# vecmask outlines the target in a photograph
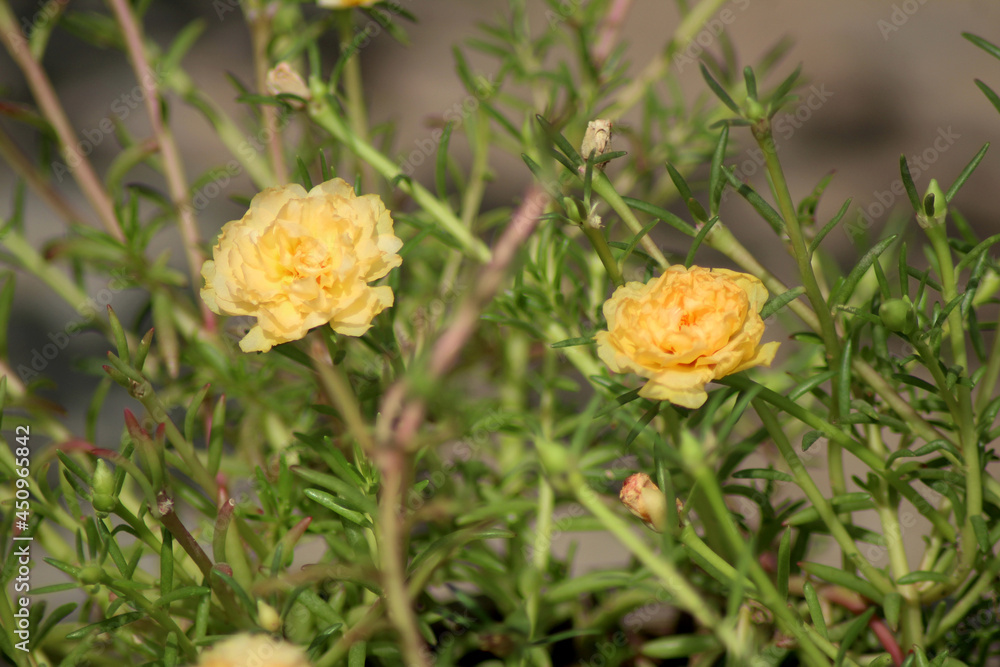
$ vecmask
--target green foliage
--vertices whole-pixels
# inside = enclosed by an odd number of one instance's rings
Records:
[[[532,19],[524,0],[455,49],[456,74],[469,95],[431,142],[429,188],[415,176],[416,158],[394,146],[391,127],[368,127],[359,62],[373,25],[405,44],[409,11],[390,1],[355,10],[318,11],[302,2],[242,3],[261,80],[208,94],[185,73],[185,57],[205,27],[195,21],[162,47],[141,33],[148,2],[111,1],[109,14],[58,3],[31,28],[25,52],[9,3],[0,0],[0,35],[36,91],[53,28],[148,67],[152,141],[112,128],[122,146],[101,180],[59,121],[58,100],[36,99],[37,109],[4,109],[10,122],[39,140],[41,153],[28,159],[0,127],[0,152],[18,173],[13,210],[3,226],[0,298],[0,402],[7,446],[0,451],[5,513],[0,529],[0,654],[14,665],[194,664],[203,648],[239,632],[270,633],[303,648],[315,665],[600,664],[827,665],[981,665],[996,651],[1000,486],[987,471],[998,435],[1000,344],[995,318],[1000,268],[992,253],[1000,235],[980,239],[952,202],[987,153],[983,146],[945,191],[935,181],[921,199],[904,156],[898,166],[912,211],[905,228],[875,240],[856,262],[840,267],[823,244],[845,217],[849,201],[826,223],[815,218],[829,175],[798,201],[788,191],[770,122],[794,97],[801,71],[777,72],[781,43],[753,66],[740,67],[725,33],[719,36],[722,59],[699,64],[707,90],[694,104],[683,98],[672,63],[722,3],[706,0],[685,14],[652,63],[627,78],[626,45],[606,40],[615,2],[545,0],[545,22]],[[327,326],[261,355],[240,352],[244,321],[214,317],[197,296],[209,244],[196,233],[203,203],[231,184],[227,165],[187,180],[176,161],[170,115],[182,103],[202,113],[254,189],[225,192],[244,204],[259,189],[294,181],[308,188],[340,174],[392,208],[404,265],[384,279],[395,300],[360,337],[338,336]],[[708,248],[761,281],[771,294],[760,314],[787,355],[771,370],[722,377],[697,410],[648,400],[630,376],[609,373],[593,340],[607,325],[602,307],[613,288],[707,256]],[[80,315],[71,325],[101,335],[107,355],[77,361],[96,383],[81,431],[47,398],[47,372],[9,358],[17,284],[29,274]],[[772,247],[791,250],[799,273],[787,286],[726,227],[723,201],[737,192],[775,233]],[[502,152],[521,157],[536,185],[508,205],[487,204],[492,161]],[[31,185],[67,226],[39,247],[26,240],[24,187]],[[622,482],[637,471],[652,479],[643,499],[661,510],[647,529],[614,501]],[[577,151],[590,120],[634,118],[621,132],[630,150]],[[765,159],[769,192],[742,182],[730,161],[742,141],[755,141]],[[579,539],[597,531],[627,558],[582,569]],[[262,75],[281,61],[304,73],[300,88],[268,91]],[[135,312],[87,296],[95,280],[142,302]],[[156,238],[175,233],[186,250],[187,274],[171,267]],[[75,178],[92,209],[80,216],[57,185],[66,174]],[[328,36],[341,44],[335,65],[322,66]],[[460,137],[471,149],[467,169],[453,154]],[[997,58],[1000,48],[967,33],[967,40]],[[830,543],[838,549],[836,564],[816,561]],[[862,471],[847,478],[844,449]],[[975,82],[995,107],[1000,101],[988,84]],[[50,160],[53,145],[74,168]],[[153,170],[167,187],[141,182]],[[238,121],[224,99],[244,105]]]

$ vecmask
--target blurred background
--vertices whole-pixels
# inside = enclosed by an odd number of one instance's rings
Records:
[[[1000,116],[974,84],[976,77],[1000,91],[1000,63],[961,37],[968,30],[1000,45],[1000,2],[982,0],[874,2],[870,0],[734,0],[725,6],[731,20],[727,27],[742,64],[753,64],[779,40],[790,37],[794,45],[763,88],[771,87],[802,62],[805,79],[800,102],[779,115],[776,124],[778,147],[794,198],[804,197],[827,172],[837,172],[819,208],[819,219],[829,219],[848,197],[855,201],[848,220],[861,221],[877,236],[895,206],[906,206],[906,197],[893,192],[900,153],[907,154],[921,192],[933,175],[947,187],[983,144],[1000,136]],[[477,23],[505,13],[507,0],[399,0],[420,21],[406,27],[412,44],[404,47],[383,32],[361,53],[373,123],[394,122],[400,155],[420,147],[444,116],[468,97],[454,72],[452,44],[477,34]],[[120,51],[96,49],[57,28],[44,63],[81,139],[98,136],[91,158],[102,174],[119,148],[112,134],[94,133],[124,103],[130,107],[124,122],[136,137],[149,134],[142,103],[129,103],[136,84],[131,69]],[[236,119],[247,117],[226,74],[247,82],[253,81],[248,30],[234,0],[154,0],[145,24],[149,34],[165,47],[191,20],[203,20],[206,30],[183,62],[187,72]],[[30,277],[20,274],[10,349],[12,365],[30,364],[35,352],[78,315]],[[55,383],[48,396],[67,407],[69,428],[82,433],[85,406],[97,379],[76,365],[82,356],[103,354],[107,344],[98,334],[80,334],[41,372]],[[631,46],[627,57],[636,72],[661,48],[679,20],[675,4],[661,0],[634,0],[622,33]],[[171,105],[170,123],[180,144],[189,180],[231,159],[202,115],[179,103]],[[1000,182],[1000,148],[993,149],[954,202],[983,237],[1000,231],[1000,202],[994,201]],[[721,217],[751,249],[770,249],[764,260],[785,281],[795,281],[792,260],[778,253],[768,228],[739,197],[729,196]],[[245,176],[233,179],[199,214],[204,239],[213,239],[224,223],[242,215],[246,208],[228,197],[250,197],[255,189]],[[516,156],[498,153],[492,165],[498,174],[488,190],[486,208],[513,203],[529,183],[529,172]],[[29,192],[26,207],[27,235],[37,245],[63,232],[52,213]],[[4,52],[0,56],[0,100],[31,105],[31,96],[16,66]],[[734,131],[739,173],[763,190],[767,188],[749,145],[749,132]],[[674,63],[689,100],[708,92],[697,68],[697,50],[691,60]],[[867,248],[840,229],[829,236],[826,244],[846,264]],[[127,320],[140,304],[128,294],[94,283],[91,295],[108,292],[112,304]],[[0,213],[10,215],[16,179],[7,164],[0,163]],[[31,155],[36,149],[32,133],[0,116],[0,122]],[[43,0],[16,0],[11,6],[28,25],[43,7]],[[88,206],[68,178],[59,186],[84,211]],[[103,2],[70,0],[73,8],[106,12]],[[534,20],[544,26],[546,4],[529,0]],[[174,261],[179,267],[184,259],[174,235],[164,235],[160,243],[175,246]],[[698,42],[717,54],[717,43],[710,30],[700,33]],[[490,60],[472,57],[474,69],[489,77]],[[681,251],[681,238],[663,240],[666,250]],[[426,163],[414,175],[427,182],[431,171]],[[600,562],[604,551],[583,549]],[[455,138],[455,154],[463,155],[461,141]],[[337,45],[329,43],[328,53],[332,59]],[[151,183],[163,183],[149,172]]]

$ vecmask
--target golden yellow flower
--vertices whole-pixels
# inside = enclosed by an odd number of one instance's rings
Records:
[[[723,269],[671,266],[660,276],[646,283],[630,282],[617,289],[602,308],[609,328],[596,335],[598,354],[613,372],[633,372],[649,379],[638,395],[655,400],[664,400],[688,408],[699,408],[707,399],[705,383],[759,365],[770,366],[779,344],[775,342],[759,345],[765,326],[758,313],[768,296],[766,287],[754,276]]]
[[[224,640],[201,654],[196,667],[310,667],[310,662],[305,653],[300,647],[278,639],[274,639],[268,635],[241,633]]]
[[[265,351],[278,344],[302,338],[311,328],[328,323],[337,333],[358,337],[368,330],[375,315],[394,303],[391,287],[368,285],[401,264],[401,240],[394,235],[392,218],[377,195],[357,196],[349,184],[338,178],[320,184],[308,192],[297,184],[267,189],[255,196],[242,220],[227,222],[213,250],[213,259],[205,263],[201,272],[206,284],[200,294],[213,313],[257,317],[257,323],[239,343],[243,352]]]

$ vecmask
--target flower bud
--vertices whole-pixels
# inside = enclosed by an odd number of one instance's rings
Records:
[[[879,310],[879,316],[884,326],[890,331],[907,335],[911,334],[917,327],[917,317],[912,303],[907,297],[902,298],[890,299],[881,304]]]
[[[596,157],[608,151],[610,147],[612,136],[612,121],[605,119],[597,119],[589,122],[581,146],[581,155],[586,161],[592,152]],[[599,169],[604,169],[604,163],[595,166]]]
[[[94,585],[100,583],[103,573],[103,569],[97,565],[88,565],[81,568],[79,572],[79,578],[82,583],[89,585]]]
[[[265,84],[268,91],[271,95],[290,94],[306,100],[310,100],[310,91],[302,77],[286,62],[281,62],[267,73]],[[288,99],[289,104],[296,109],[301,109],[305,106],[301,101]]]
[[[115,496],[115,485],[114,474],[108,467],[103,459],[98,459],[92,479],[93,494],[92,499],[92,505],[100,518],[106,517],[108,513],[114,510],[117,504],[117,500]]]
[[[931,179],[921,204],[921,209],[917,214],[918,224],[924,228],[939,227],[945,224],[947,213],[948,203],[945,194],[935,179]]]
[[[647,474],[643,473],[635,473],[626,479],[620,493],[620,500],[633,514],[645,522],[647,526],[658,532],[662,532],[666,524],[666,501],[664,495]]]
[[[280,630],[282,623],[278,612],[271,606],[262,600],[257,600],[258,621],[258,625],[264,629],[271,633],[276,633]]]

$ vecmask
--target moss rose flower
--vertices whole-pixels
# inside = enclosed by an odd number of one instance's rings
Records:
[[[392,218],[377,195],[357,196],[349,184],[338,178],[318,185],[308,192],[297,184],[267,189],[255,196],[242,219],[226,223],[213,250],[213,259],[205,263],[201,272],[206,284],[200,294],[213,313],[257,317],[257,323],[239,343],[243,352],[267,351],[274,345],[302,338],[311,328],[328,323],[337,333],[358,337],[366,332],[377,314],[394,303],[391,287],[368,285],[401,264],[401,240],[394,235]]]
[[[310,667],[310,662],[305,653],[300,647],[281,640],[276,640],[266,635],[242,633],[230,637],[202,653],[196,667]]]
[[[768,296],[766,287],[754,276],[723,269],[671,266],[660,276],[646,283],[630,282],[617,289],[602,308],[609,328],[596,335],[598,354],[613,372],[633,372],[649,379],[638,395],[655,400],[664,400],[688,408],[699,408],[707,399],[705,383],[759,365],[770,366],[779,344],[775,342],[759,345],[765,326],[758,313]]]

